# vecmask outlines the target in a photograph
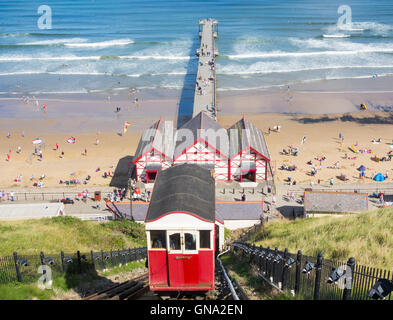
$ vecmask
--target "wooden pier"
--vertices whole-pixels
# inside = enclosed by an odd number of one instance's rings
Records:
[[[193,118],[202,111],[204,112],[212,118],[216,120],[216,65],[215,57],[219,54],[215,49],[215,39],[218,35],[218,21],[211,19],[199,20],[199,36],[201,39],[201,44],[196,53],[199,57],[198,65],[198,69],[195,87],[194,103],[193,108]]]

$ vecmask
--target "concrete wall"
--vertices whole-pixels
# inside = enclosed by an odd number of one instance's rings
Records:
[[[260,220],[224,220],[224,227],[230,230],[234,230],[236,229],[250,227],[256,224],[260,224]]]
[[[0,220],[15,220],[34,219],[38,219],[46,217],[53,217],[61,215],[61,211],[63,215],[65,215],[63,203],[32,203],[28,204],[0,204]]]

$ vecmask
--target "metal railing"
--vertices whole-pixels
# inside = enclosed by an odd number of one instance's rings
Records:
[[[358,265],[356,265],[354,258],[350,258],[346,263],[334,260],[324,259],[321,252],[317,257],[306,256],[299,250],[297,254],[289,253],[287,249],[281,252],[278,248],[272,249],[269,247],[265,248],[261,246],[257,247],[245,242],[237,241],[232,244],[233,251],[257,266],[262,276],[267,279],[281,290],[285,290],[290,292],[296,297],[307,300],[371,300],[370,290],[375,286],[377,282],[386,279],[388,283],[390,282],[393,290],[393,273],[386,270]],[[384,299],[388,300],[393,300],[392,292],[389,292]]]
[[[104,251],[91,251],[87,253],[83,253],[79,251],[70,253],[61,252],[53,254],[46,254],[42,253],[33,255],[24,255],[14,252],[12,256],[6,256],[0,257],[0,283],[20,282],[29,283],[36,281],[42,276],[42,266],[50,267],[52,277],[57,275],[73,273],[78,274],[96,270],[105,270],[114,267],[124,265],[130,262],[142,260],[147,258],[147,251],[146,247],[139,248]]]

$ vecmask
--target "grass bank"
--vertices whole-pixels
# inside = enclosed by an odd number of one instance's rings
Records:
[[[283,220],[267,224],[265,227],[251,237],[250,241],[258,245],[274,247],[281,249],[288,248],[290,252],[295,253],[300,249],[304,254],[315,256],[321,251],[326,259],[327,258],[345,261],[351,256],[355,258],[358,264],[393,270],[393,209],[389,208],[385,208],[377,211],[361,213],[354,215],[349,215],[341,218],[331,217],[300,219],[293,221]]]
[[[38,254],[42,251],[48,253],[57,253],[62,250],[66,252],[74,252],[78,250],[82,252],[87,252],[91,250],[104,250],[139,247],[146,245],[145,232],[144,225],[126,220],[127,221],[113,221],[102,223],[87,221],[83,221],[79,219],[65,216],[66,217],[45,218],[37,220],[11,221],[4,221],[0,222],[0,256],[10,255],[15,251],[25,254]]]
[[[132,275],[135,270],[143,270],[145,263],[144,261],[137,261],[103,271],[92,272],[81,274],[66,274],[58,275],[53,278],[52,289],[43,289],[39,288],[37,283],[20,283],[16,282],[0,285],[0,300],[47,300],[51,299],[72,300],[79,299],[110,286],[114,285],[114,281],[119,282],[125,281]]]

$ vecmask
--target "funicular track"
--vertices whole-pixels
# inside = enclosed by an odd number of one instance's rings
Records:
[[[144,295],[149,291],[148,279],[148,275],[146,272],[145,274],[131,279],[127,281],[120,283],[108,288],[98,292],[85,298],[84,300],[134,300]]]
[[[179,300],[247,300],[249,299],[243,288],[239,285],[237,281],[229,278],[225,269],[218,258],[216,263],[215,272],[215,289],[207,293],[186,292],[172,292],[169,294],[155,294],[149,291],[149,280],[148,273],[146,273],[121,283],[115,285],[88,296],[83,300],[133,300],[142,299]]]

